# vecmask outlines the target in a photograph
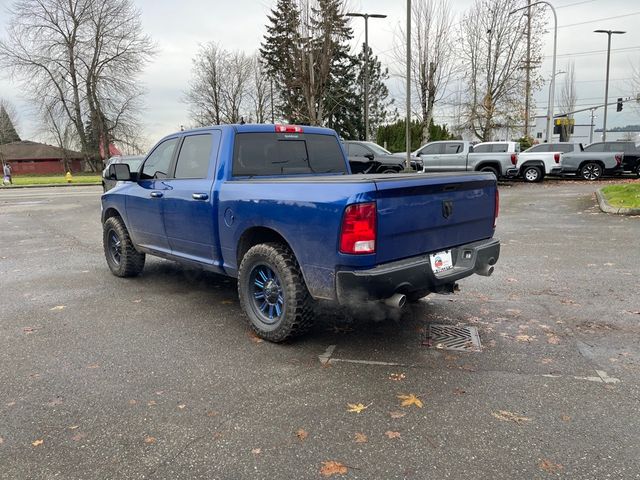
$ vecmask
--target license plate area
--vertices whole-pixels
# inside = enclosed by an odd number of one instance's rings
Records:
[[[431,268],[434,274],[440,273],[448,270],[453,269],[453,264],[451,250],[446,250],[429,255]]]

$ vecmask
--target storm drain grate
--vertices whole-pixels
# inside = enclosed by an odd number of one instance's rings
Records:
[[[430,348],[460,351],[481,351],[481,344],[477,328],[466,326],[438,325],[430,324],[428,328],[426,337],[423,341],[423,344]]]

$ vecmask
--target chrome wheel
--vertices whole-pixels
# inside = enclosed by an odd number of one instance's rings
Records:
[[[602,168],[599,164],[593,163],[589,163],[584,165],[582,169],[582,176],[585,180],[589,180],[591,181],[599,179],[602,175]]]
[[[539,179],[540,175],[540,172],[538,168],[534,167],[530,167],[525,170],[524,175],[525,180],[529,182],[535,182]]]
[[[261,264],[255,266],[252,271],[250,277],[250,285],[252,285],[252,290],[253,300],[252,305],[254,311],[264,324],[272,325],[279,321],[284,311],[284,295],[280,280],[275,272],[267,265]]]

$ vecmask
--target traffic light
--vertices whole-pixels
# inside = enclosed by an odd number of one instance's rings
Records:
[[[623,110],[623,98],[618,98],[617,101],[617,112],[619,112]]]

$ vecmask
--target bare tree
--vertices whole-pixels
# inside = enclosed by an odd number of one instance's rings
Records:
[[[492,139],[496,128],[503,127],[510,128],[516,119],[521,119],[522,104],[524,100],[521,93],[524,89],[525,73],[522,67],[526,62],[526,42],[522,34],[523,28],[523,16],[510,15],[511,11],[520,6],[517,0],[476,0],[469,11],[464,15],[461,25],[461,57],[466,71],[465,76],[467,92],[466,111],[466,122],[469,129],[480,140],[487,141]],[[532,47],[533,57],[539,56],[540,46],[540,21],[534,21],[532,25]],[[538,74],[534,73],[533,84],[539,83]]]
[[[570,120],[574,118],[572,113],[576,108],[578,98],[577,96],[575,76],[575,64],[573,60],[567,63],[565,75],[560,94],[560,113],[566,116],[568,122],[562,126],[563,132],[562,138],[566,141],[569,141],[571,137],[571,129]]]
[[[221,91],[222,107],[222,120],[226,123],[239,123],[243,116],[243,111],[247,105],[249,97],[249,91],[251,87],[251,80],[252,60],[243,52],[238,51],[227,54],[227,60],[223,65],[222,87]]]
[[[13,104],[7,100],[0,98],[0,145],[21,140],[17,132],[16,127],[18,115],[16,110]]]
[[[251,111],[257,123],[265,123],[272,107],[271,88],[271,80],[267,75],[265,68],[257,54],[251,57],[251,80],[252,80],[248,94],[251,105]]]
[[[0,41],[0,66],[7,68],[12,75],[20,79],[27,93],[46,118],[49,109],[65,115],[73,126],[82,151],[90,155],[98,156],[102,146],[102,155],[108,155],[107,147],[111,141],[127,136],[138,128],[136,118],[142,92],[137,83],[137,77],[154,53],[153,43],[142,31],[139,12],[135,9],[131,0],[18,0],[12,5],[7,40]]]
[[[183,100],[188,104],[193,121],[200,126],[222,123],[222,96],[224,65],[228,54],[214,42],[210,42],[201,46],[193,60],[192,77]]]
[[[453,22],[453,14],[448,0],[414,0],[412,4],[412,74],[412,85],[417,95],[412,96],[418,100],[417,111],[422,127],[422,142],[429,141],[429,126],[432,122],[435,105],[445,98],[445,93],[450,80],[456,68],[456,60],[454,44],[454,38],[455,30],[450,27]],[[396,57],[402,72],[398,74],[406,78],[406,57],[405,52],[406,34],[401,27],[396,38]]]

